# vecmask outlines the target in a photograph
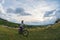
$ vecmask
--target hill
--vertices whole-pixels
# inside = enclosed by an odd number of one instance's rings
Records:
[[[7,21],[7,20],[0,18],[0,25],[4,25],[10,27],[18,27],[20,24],[15,23]]]
[[[47,27],[41,28],[39,27],[27,29],[29,32],[29,36],[28,37],[24,37],[24,36],[18,34],[18,29],[5,27],[1,25],[0,26],[0,40],[60,40],[60,24],[58,23],[51,26],[52,27]]]

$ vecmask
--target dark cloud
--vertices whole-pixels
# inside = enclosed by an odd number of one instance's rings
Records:
[[[19,14],[22,16],[25,16],[32,15],[26,12],[25,11],[23,8],[16,8],[15,10],[11,8],[8,8],[6,12],[8,13],[12,13]]]
[[[21,14],[19,15],[24,16],[31,15],[31,14],[24,12],[26,11],[22,8],[16,8],[15,11],[16,14]]]
[[[56,10],[55,15],[59,20],[60,18],[60,10]]]
[[[50,11],[46,11],[44,15],[44,17],[48,17],[52,14],[54,14],[52,13],[56,10],[52,10]]]
[[[23,16],[32,15],[28,13],[23,13],[25,12],[19,14],[22,16]]]
[[[54,16],[58,19],[60,19],[60,9],[55,9],[57,10],[47,11],[44,16],[44,17],[48,17],[51,16],[54,12]]]
[[[0,0],[0,4],[2,1],[3,0]]]
[[[20,13],[24,12],[24,9],[22,8],[16,8],[15,13]]]
[[[8,8],[6,12],[9,13],[14,13],[14,10],[12,8]]]

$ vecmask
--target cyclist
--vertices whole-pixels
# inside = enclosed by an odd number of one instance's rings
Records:
[[[24,26],[24,23],[22,19],[21,24],[19,27],[19,33],[22,33],[24,28],[23,24]]]
[[[24,26],[24,21],[22,19],[21,24],[19,27],[19,34],[24,34],[22,35],[28,37],[29,33],[27,29],[26,31],[24,28],[25,24]]]

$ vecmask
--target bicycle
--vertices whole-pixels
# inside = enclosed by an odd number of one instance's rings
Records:
[[[22,36],[28,37],[29,33],[30,32],[26,29],[23,29],[22,32],[19,28],[19,34],[24,35]]]

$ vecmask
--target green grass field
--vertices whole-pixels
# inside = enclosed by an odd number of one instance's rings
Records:
[[[29,32],[29,36],[28,37],[24,37],[24,36],[18,34],[18,29],[5,27],[0,25],[0,40],[60,40],[60,24],[55,24],[50,27],[45,27],[39,28],[41,27],[31,28],[27,29]]]

